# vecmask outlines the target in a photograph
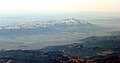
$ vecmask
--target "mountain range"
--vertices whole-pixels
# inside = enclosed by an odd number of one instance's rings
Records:
[[[23,23],[12,25],[0,27],[0,36],[4,37],[15,36],[23,35],[21,36],[26,35],[34,35],[38,34],[36,35],[41,34],[52,34],[65,33],[67,32],[68,33],[78,32],[83,33],[88,32],[92,32],[100,30],[97,26],[86,21],[77,19],[75,18],[71,18],[67,19],[61,20],[45,21],[37,21],[25,23],[21,24]]]
[[[6,29],[10,30],[11,28],[11,30],[16,29],[32,29],[44,27],[48,27],[52,25],[79,25],[77,24],[82,25],[88,25],[89,24],[90,26],[90,23],[86,22],[87,21],[79,20],[74,18],[70,18],[70,19],[61,20],[49,21],[38,21],[26,23],[21,24],[17,24],[8,26],[0,27],[0,30],[8,30]]]

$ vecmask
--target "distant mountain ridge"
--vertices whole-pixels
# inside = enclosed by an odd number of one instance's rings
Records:
[[[12,25],[8,26],[0,27],[0,30],[4,30],[9,29],[7,30],[12,29],[31,29],[43,27],[47,27],[51,25],[59,25],[57,24],[61,25],[59,24],[70,25],[79,25],[77,24],[82,25],[86,25],[91,23],[86,22],[88,21],[79,20],[75,18],[68,18],[70,19],[61,20],[57,21],[59,20],[53,21],[38,21],[27,23],[20,24]]]
[[[81,32],[81,33],[98,31],[99,27],[98,29],[97,26],[86,21],[77,19],[75,18],[71,18],[62,20],[50,21],[37,21],[25,23],[21,24],[21,23],[19,24],[7,26],[0,27],[0,36],[4,37],[4,36],[6,37],[11,36],[15,35],[13,36],[24,35],[29,35],[44,34],[51,34],[64,33],[69,32],[67,33],[77,32]]]

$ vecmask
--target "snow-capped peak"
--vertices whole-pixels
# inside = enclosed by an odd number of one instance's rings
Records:
[[[60,21],[65,23],[68,24],[85,24],[89,23],[84,20],[79,20],[75,18],[69,18],[71,19],[67,19]]]

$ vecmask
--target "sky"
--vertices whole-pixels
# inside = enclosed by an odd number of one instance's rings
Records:
[[[56,12],[60,11],[61,12],[118,12],[120,11],[119,6],[120,8],[120,0],[0,0],[0,15],[8,14],[17,13],[15,14],[19,13],[17,14],[24,13],[45,13]]]
[[[88,14],[87,12],[91,13],[91,14],[95,12],[100,12],[98,13],[106,15],[104,13],[108,12],[112,14],[110,15],[114,15],[111,13],[117,13],[117,16],[120,16],[119,14],[120,12],[120,0],[0,0],[0,25],[4,25],[7,24],[7,25],[11,23],[15,23],[18,22],[18,23],[22,21],[30,21],[30,19],[28,18],[14,18],[13,17],[14,14],[14,17],[16,17],[16,15],[27,15],[40,14],[45,16],[45,15],[61,14],[61,16],[64,15],[62,16],[66,15],[63,13],[67,13],[66,17],[67,16],[69,16],[69,13],[78,14],[80,12],[79,16],[80,15],[83,15],[80,13],[85,12],[87,14]],[[38,20],[38,18],[34,17],[36,18],[31,18],[31,20]],[[74,15],[70,15],[73,17],[74,17]],[[7,16],[7,18],[3,18],[5,17]],[[91,16],[93,15],[88,15]],[[11,16],[12,14],[12,18]],[[55,16],[57,15],[53,15]],[[86,18],[86,15],[85,16]]]

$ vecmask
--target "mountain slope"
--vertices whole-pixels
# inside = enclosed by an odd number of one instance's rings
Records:
[[[120,38],[120,36],[101,36],[103,37],[91,36],[93,37],[89,37],[81,40],[82,43],[76,43],[67,45],[57,46],[51,46],[41,49],[43,51],[48,51],[46,52],[51,51],[61,51],[66,53],[72,56],[84,57],[88,57],[97,55],[101,55],[115,53],[119,53],[118,49],[120,46],[120,40],[116,39],[119,38]]]

